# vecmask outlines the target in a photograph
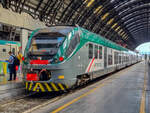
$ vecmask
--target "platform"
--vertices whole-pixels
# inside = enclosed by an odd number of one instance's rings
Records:
[[[149,109],[150,103],[150,95],[149,90],[148,90],[150,86],[148,72],[148,65],[144,63],[146,62],[141,62],[118,72],[114,74],[106,79],[100,81],[81,90],[67,96],[55,102],[43,107],[39,108],[39,106],[37,110],[34,110],[34,113],[48,113],[46,112],[53,113],[104,113],[150,113],[150,107]]]
[[[22,77],[22,75],[18,73],[17,72],[17,76],[16,80],[8,81],[9,77],[9,74],[4,75],[0,75],[0,101],[4,100],[2,99],[13,98],[15,96],[16,96],[21,93],[22,93],[22,90],[20,90],[20,87],[22,89],[23,88]]]

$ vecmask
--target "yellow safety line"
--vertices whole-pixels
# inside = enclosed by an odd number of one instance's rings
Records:
[[[45,92],[45,90],[42,84],[40,83],[38,83],[42,92]]]
[[[29,90],[31,90],[33,83],[30,83]]]
[[[147,80],[146,74],[146,70],[145,68],[144,81],[144,86],[142,94],[141,102],[140,107],[140,113],[146,113],[146,109],[145,105],[146,101],[146,78]],[[145,67],[146,69],[146,66]]]
[[[56,87],[54,83],[51,82],[52,87],[56,90],[54,91],[59,91],[57,87]]]
[[[64,86],[63,88],[62,84],[58,83],[58,84],[62,90],[64,90]]]
[[[52,90],[48,84],[46,83],[44,83],[48,90],[48,91],[52,91]]]
[[[109,80],[104,83],[99,85],[93,89],[88,92],[87,92],[84,94],[80,96],[65,104],[57,109],[53,111],[52,112],[52,113],[56,113],[60,111],[70,105],[82,98],[90,94],[96,90],[98,88],[102,87],[107,83],[111,80]]]

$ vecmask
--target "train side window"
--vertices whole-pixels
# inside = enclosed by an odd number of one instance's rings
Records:
[[[108,65],[112,65],[112,55],[108,55]]]
[[[89,59],[92,59],[93,57],[93,44],[89,44]]]
[[[119,56],[119,64],[121,64],[121,56]]]
[[[102,46],[99,46],[99,59],[102,59]]]
[[[117,64],[118,64],[118,52],[115,52],[114,55],[114,63]]]
[[[98,45],[95,45],[94,53],[95,55],[95,59],[99,58],[98,57]]]
[[[80,37],[77,33],[73,38],[70,43],[67,51],[66,54],[68,56],[71,54],[76,47],[80,41]]]
[[[1,51],[6,52],[6,49],[2,48],[4,49]]]

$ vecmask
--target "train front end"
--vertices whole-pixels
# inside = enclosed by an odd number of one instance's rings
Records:
[[[64,53],[67,40],[67,38],[66,38],[68,34],[73,28],[71,27],[61,28],[63,27],[55,28],[57,27],[53,27],[51,28],[47,28],[39,30],[38,30],[32,34],[29,40],[25,51],[23,68],[23,72],[24,78],[23,78],[26,88],[26,90],[30,91],[39,92],[43,92],[60,91],[68,90],[69,86],[65,80],[64,77],[64,69],[63,64],[65,57]]]

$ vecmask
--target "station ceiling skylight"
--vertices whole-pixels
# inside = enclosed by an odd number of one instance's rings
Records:
[[[15,12],[20,13],[25,12],[31,15],[34,19],[38,19],[44,22],[48,26],[62,23],[65,24],[78,24],[78,25],[91,31],[101,35],[106,38],[122,45],[123,46],[127,46],[127,48],[134,49],[139,45],[142,43],[150,41],[149,34],[150,36],[150,31],[149,33],[150,27],[150,18],[149,20],[150,12],[150,0],[0,0],[0,2],[4,8],[13,10]]]

